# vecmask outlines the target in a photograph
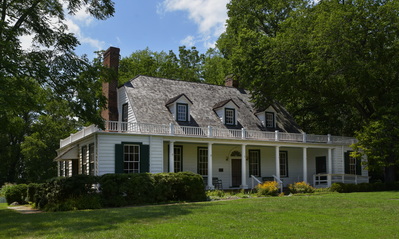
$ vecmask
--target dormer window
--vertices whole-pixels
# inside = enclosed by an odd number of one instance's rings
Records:
[[[263,110],[259,111],[256,113],[255,114],[258,118],[260,121],[262,126],[269,129],[275,129],[276,127],[276,111],[274,107],[273,106],[269,106],[266,110]]]
[[[228,125],[235,125],[235,109],[231,108],[225,108],[225,124]]]
[[[268,128],[275,128],[275,117],[273,112],[265,112],[265,117],[266,115],[265,119],[266,117],[265,126]]]
[[[188,121],[188,104],[181,103],[177,103],[176,106],[177,117],[176,120],[179,121],[184,122]]]
[[[220,102],[215,105],[213,109],[220,119],[222,123],[228,126],[234,126],[238,124],[237,119],[237,109],[239,109],[239,107],[232,99],[228,99]]]
[[[190,120],[190,109],[193,103],[185,94],[181,94],[177,96],[170,99],[166,102],[166,106],[169,110],[172,115],[174,120],[178,122],[189,122]]]

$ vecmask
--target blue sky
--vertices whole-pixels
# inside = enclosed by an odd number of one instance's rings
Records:
[[[144,49],[148,46],[151,51],[163,51],[167,52],[172,49],[177,54],[179,46],[186,45],[187,47],[196,46],[201,53],[205,53],[208,48],[213,46],[218,37],[225,29],[225,23],[227,16],[226,4],[229,0],[115,0],[115,16],[104,21],[99,21],[89,16],[83,9],[74,16],[68,16],[66,21],[70,31],[77,36],[81,44],[76,50],[77,55],[87,54],[90,59],[94,57],[94,51],[107,49],[109,46],[120,47],[122,57],[128,56],[135,51]]]

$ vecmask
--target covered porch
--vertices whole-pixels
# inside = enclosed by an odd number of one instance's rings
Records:
[[[175,139],[164,139],[164,172],[172,172],[189,171],[200,174],[204,177],[206,188],[210,190],[215,189],[244,189],[253,188],[261,181],[273,179],[277,181],[281,181],[283,187],[287,186],[295,182],[304,181],[314,185],[314,175],[322,173],[333,173],[333,165],[334,147],[325,145],[266,144],[257,142],[239,142],[218,140],[209,142],[174,138]]]

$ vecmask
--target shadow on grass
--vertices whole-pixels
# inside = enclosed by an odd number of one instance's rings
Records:
[[[120,208],[110,208],[106,209],[60,212],[33,214],[21,214],[13,210],[0,208],[0,238],[19,237],[50,237],[48,238],[71,236],[77,236],[81,233],[99,232],[104,231],[117,229],[123,222],[133,226],[136,224],[145,224],[149,222],[157,221],[161,223],[165,222],[169,219],[183,215],[189,214],[193,212],[213,205],[206,203],[191,203],[189,204],[157,205],[151,206],[128,207]]]

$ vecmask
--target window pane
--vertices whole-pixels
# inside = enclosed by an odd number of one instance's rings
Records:
[[[274,128],[275,127],[274,124],[274,113],[268,112],[266,114],[266,127],[270,128]]]
[[[199,148],[198,151],[198,174],[203,175],[208,175],[208,149],[206,148]]]
[[[261,176],[260,171],[260,151],[256,150],[250,150],[249,153],[249,170],[250,175],[259,176]]]
[[[230,125],[234,125],[235,123],[235,110],[233,109],[225,109],[225,124]]]
[[[140,166],[140,150],[139,152],[140,146],[138,145],[125,145],[124,148],[124,172],[127,173],[139,173],[140,171],[139,164]]]
[[[177,120],[180,121],[187,121],[188,106],[185,104],[177,104]]]
[[[280,177],[288,177],[288,163],[287,152],[282,151],[284,152],[280,152]]]

